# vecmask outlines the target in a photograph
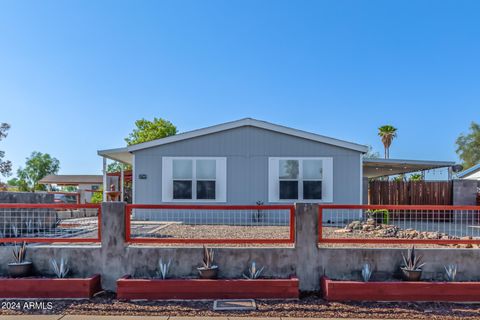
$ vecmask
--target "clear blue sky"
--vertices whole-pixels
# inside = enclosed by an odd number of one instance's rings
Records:
[[[480,121],[480,1],[340,1],[179,1],[12,1],[0,1],[0,122],[8,122],[12,126],[9,136],[0,145],[17,169],[33,150],[47,152],[61,160],[61,174],[100,173],[102,160],[95,154],[98,149],[121,147],[135,120],[141,118],[163,117],[175,123],[181,132],[245,117],[252,117],[363,144],[369,144],[379,151],[383,150],[376,131],[379,125],[392,124],[400,129],[391,149],[391,158],[456,160],[454,140],[462,132],[466,132],[471,121]]]

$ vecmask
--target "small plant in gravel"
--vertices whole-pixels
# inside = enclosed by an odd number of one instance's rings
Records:
[[[366,213],[368,218],[371,218],[375,220],[375,223],[379,223],[383,224],[388,225],[390,221],[390,215],[388,210],[384,209],[377,209],[375,210],[367,210],[367,212]]]
[[[257,208],[256,213],[254,217],[254,221],[257,222],[261,221],[263,217],[262,210]],[[256,205],[259,206],[263,206],[264,204],[264,202],[260,200],[258,201],[256,201]]]
[[[456,264],[452,264],[444,266],[446,276],[447,280],[448,281],[452,282],[455,281],[457,273],[457,269],[458,269]]]
[[[258,279],[261,275],[264,269],[264,267],[262,267],[258,269],[254,260],[250,265],[248,269],[248,274],[243,274],[243,277],[247,279]]]
[[[162,258],[160,258],[158,263],[159,269],[159,270],[157,273],[158,276],[164,280],[165,280],[168,274],[172,260],[173,259],[169,259],[167,263],[164,263]]]
[[[50,258],[50,263],[52,270],[57,278],[65,278],[69,272],[70,270],[68,266],[68,260],[62,257],[61,259],[60,257],[60,261],[58,261],[54,258]]]
[[[364,282],[368,282],[370,280],[373,270],[370,265],[371,264],[365,263],[362,267],[362,277]]]

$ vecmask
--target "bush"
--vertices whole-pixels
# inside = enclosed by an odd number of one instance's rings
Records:
[[[99,190],[93,193],[90,202],[93,203],[101,203],[103,200],[103,190]]]
[[[372,218],[378,223],[387,224],[388,226],[389,222],[389,211],[385,209],[378,209],[374,210],[369,210],[366,212],[368,217],[371,218]]]

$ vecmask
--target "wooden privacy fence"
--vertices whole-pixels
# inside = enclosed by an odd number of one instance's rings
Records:
[[[452,181],[369,181],[369,204],[374,205],[453,205],[453,185]]]

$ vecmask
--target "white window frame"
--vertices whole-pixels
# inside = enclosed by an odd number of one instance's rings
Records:
[[[196,203],[201,202],[210,202],[219,203],[226,202],[227,186],[227,182],[226,157],[162,157],[162,202]],[[173,160],[191,160],[193,165],[192,172],[192,199],[173,199]],[[196,179],[196,160],[216,160],[216,166],[215,193],[215,199],[196,199],[196,182],[204,180],[206,179]]]
[[[312,203],[333,203],[333,157],[293,157],[269,157],[268,170],[268,184],[269,202],[274,203],[291,203],[297,201]],[[298,199],[280,199],[280,180],[290,180],[288,179],[279,179],[279,164],[280,160],[295,160],[299,161],[299,175],[298,179],[290,179],[292,180],[299,181],[298,190]],[[303,179],[303,167],[302,160],[322,160],[322,179]],[[303,181],[308,181],[311,180],[322,180],[322,199],[303,199]]]

